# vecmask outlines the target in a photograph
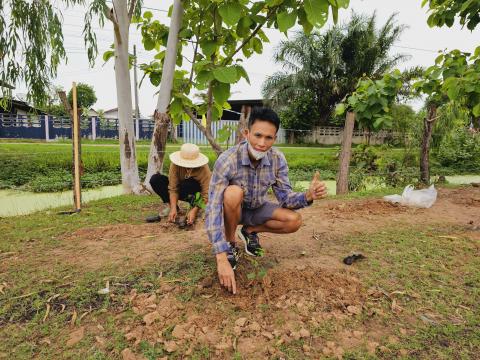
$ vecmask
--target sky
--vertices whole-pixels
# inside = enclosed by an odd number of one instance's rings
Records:
[[[417,65],[428,67],[433,64],[439,50],[448,50],[459,49],[463,51],[472,51],[480,42],[480,28],[472,32],[457,25],[451,28],[429,28],[427,24],[427,8],[421,8],[421,0],[404,0],[400,1],[384,0],[351,0],[348,10],[341,10],[339,14],[339,22],[346,22],[350,18],[352,10],[357,13],[369,15],[376,12],[379,27],[383,24],[391,14],[396,12],[398,23],[407,26],[396,46],[392,47],[392,53],[400,53],[412,56],[409,60],[399,65],[400,70]],[[53,84],[61,86],[68,91],[74,82],[82,82],[93,86],[98,99],[93,108],[107,110],[117,107],[113,59],[104,64],[102,54],[109,49],[113,41],[113,28],[108,19],[103,27],[95,26],[98,41],[99,55],[93,68],[89,66],[82,36],[84,8],[75,7],[63,10],[63,28],[68,62],[59,66],[57,78],[53,80]],[[264,54],[255,54],[243,63],[250,79],[250,84],[243,80],[233,86],[231,99],[261,99],[261,85],[268,76],[282,68],[272,60],[274,50],[282,40],[287,38],[276,30],[266,29],[266,33],[271,42],[264,45]],[[139,105],[141,114],[146,117],[152,114],[156,106],[158,88],[152,86],[146,77],[139,89]],[[149,63],[156,53],[144,50],[140,32],[134,24],[130,29],[130,46],[133,53],[133,45],[137,45],[138,63]],[[144,0],[144,11],[150,10],[156,19],[168,25],[169,19],[166,12],[173,1]],[[25,85],[19,84],[15,92],[19,94],[26,93]],[[331,18],[324,28],[328,28],[332,23]],[[139,82],[143,75],[139,70],[138,74]],[[131,76],[133,84],[133,69]]]

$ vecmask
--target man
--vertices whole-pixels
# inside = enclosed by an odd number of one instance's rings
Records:
[[[151,216],[147,218],[147,222],[160,222],[162,217],[168,217],[169,222],[175,222],[177,217],[178,209],[178,200],[186,201],[190,203],[191,208],[187,215],[186,224],[191,226],[195,221],[199,211],[199,207],[195,202],[197,194],[199,192],[204,203],[208,203],[208,189],[211,176],[211,172],[208,166],[208,157],[201,153],[199,147],[194,144],[186,143],[181,146],[180,151],[172,152],[169,157],[171,162],[168,176],[158,173],[153,175],[150,180],[150,184],[152,188],[160,197],[167,206],[157,215]]]
[[[325,183],[318,181],[318,172],[306,193],[294,193],[288,178],[288,168],[285,157],[279,150],[272,148],[280,123],[278,116],[273,110],[265,108],[254,108],[250,115],[248,127],[245,131],[245,141],[231,148],[220,155],[215,164],[209,188],[209,201],[206,212],[206,228],[216,256],[218,276],[221,284],[235,294],[236,288],[234,270],[239,259],[235,243],[235,232],[239,224],[244,225],[238,232],[238,236],[244,243],[247,255],[260,256],[264,253],[257,234],[264,232],[279,233],[292,233],[298,230],[302,222],[301,215],[293,210],[308,206],[315,200],[325,197],[327,193]],[[271,187],[279,203],[268,202],[267,192]]]

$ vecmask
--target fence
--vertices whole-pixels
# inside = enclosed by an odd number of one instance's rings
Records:
[[[204,135],[192,121],[183,122],[178,126],[181,128],[177,128],[179,132],[179,137],[182,137],[184,142],[199,144],[208,144],[208,141]],[[238,121],[234,120],[221,120],[212,123],[212,133],[214,138],[217,138],[220,130],[227,126],[232,126],[236,129],[237,124],[238,126]],[[285,133],[284,129],[280,128],[277,134],[277,143],[285,143]],[[230,137],[226,142],[227,143],[232,144],[236,133],[232,133]]]
[[[70,118],[57,117],[48,115],[20,115],[0,114],[0,138],[15,138],[44,139],[47,141],[54,140],[58,138],[71,138],[71,122]],[[101,119],[97,117],[80,118],[81,137],[94,140],[98,138],[102,138],[113,139],[118,138],[118,119]],[[154,122],[150,119],[139,119],[134,129],[137,139],[151,139],[154,128]]]
[[[71,119],[45,115],[20,115],[0,114],[0,138],[21,138],[53,140],[60,138],[71,138]],[[336,145],[341,144],[343,133],[343,128],[337,127],[318,127],[312,130],[305,131],[280,128],[277,134],[277,144],[312,143],[327,145]],[[80,118],[81,137],[94,140],[99,138],[112,139],[118,138],[118,119],[101,119],[96,117]],[[206,138],[192,121],[183,122],[177,126],[177,137],[185,142],[200,144],[209,144]],[[395,138],[396,134],[389,131],[382,131],[375,133],[369,133],[363,130],[354,130],[352,143],[356,144],[365,143],[368,138],[371,145],[383,144],[387,138]],[[155,122],[151,119],[138,119],[135,124],[134,131],[137,139],[144,139],[148,140],[152,138]],[[212,123],[212,136],[217,139],[222,128],[227,126],[234,130],[239,122],[235,120],[221,120]],[[234,133],[228,140],[228,144],[233,142]]]
[[[317,127],[312,130],[294,130],[286,129],[288,141],[288,143],[293,144],[298,142],[327,145],[336,145],[341,144],[343,135],[343,128],[339,127]],[[365,143],[369,138],[369,143],[373,145],[383,144],[387,138],[391,138],[397,136],[394,132],[388,131],[381,131],[373,133],[370,133],[364,130],[356,129],[353,132],[352,144],[358,144]]]
[[[48,141],[54,140],[60,138],[71,138],[71,122],[70,118],[55,117],[48,115],[20,115],[0,114],[0,138],[15,138],[44,139]],[[101,119],[97,117],[80,118],[81,137],[94,140],[101,138],[110,139],[114,139],[118,138],[118,119]],[[182,138],[184,142],[189,142],[197,144],[208,144],[207,139],[192,121],[183,122],[177,126],[177,137]],[[154,121],[151,119],[137,119],[134,130],[137,139],[151,139],[153,134],[154,126]],[[212,133],[214,138],[217,138],[220,130],[226,126],[235,129],[238,123],[236,120],[221,120],[212,123]],[[285,143],[284,129],[280,129],[277,135],[277,143]],[[234,135],[233,133],[228,142],[232,144]]]

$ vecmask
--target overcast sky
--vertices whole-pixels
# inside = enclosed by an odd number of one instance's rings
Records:
[[[427,18],[426,9],[421,7],[421,0],[388,1],[384,0],[350,0],[350,8],[339,13],[339,22],[348,21],[352,10],[358,13],[371,14],[376,11],[379,26],[381,26],[392,13],[398,12],[397,22],[407,26],[400,40],[392,50],[396,53],[411,54],[410,60],[400,65],[400,69],[417,65],[426,66],[432,65],[439,49],[471,51],[480,43],[480,30],[471,32],[458,26],[451,28],[429,28],[426,22]],[[93,108],[106,110],[117,107],[113,60],[104,65],[101,55],[113,42],[113,32],[111,24],[107,21],[104,28],[96,27],[100,55],[93,69],[89,67],[82,35],[84,9],[80,8],[63,10],[65,46],[68,57],[68,63],[60,66],[55,84],[70,90],[73,81],[87,83],[94,87],[98,100]],[[261,56],[256,54],[243,63],[249,75],[251,84],[242,81],[233,87],[232,99],[248,99],[261,98],[261,85],[267,76],[281,69],[271,60],[274,49],[285,36],[274,30],[265,30],[271,41],[270,44],[264,44],[264,52]],[[142,115],[151,115],[156,105],[158,88],[152,87],[146,77],[141,86],[139,92],[139,104]],[[173,1],[160,1],[144,0],[144,10],[150,10],[159,21],[168,24],[169,20],[165,11]],[[131,49],[136,44],[139,64],[148,62],[154,57],[154,52],[148,52],[143,49],[140,32],[132,25],[130,39]],[[25,86],[19,85],[16,93],[26,93]],[[143,75],[139,71],[139,79]]]

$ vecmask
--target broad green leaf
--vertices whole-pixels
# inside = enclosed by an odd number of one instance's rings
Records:
[[[199,90],[202,90],[207,88],[208,83],[214,79],[214,76],[212,71],[208,71],[204,70],[205,71],[201,71],[197,74],[196,79],[197,86]]]
[[[237,74],[241,77],[242,77],[246,80],[249,85],[250,83],[249,77],[248,75],[244,68],[240,65],[235,65],[237,70]]]
[[[344,114],[346,108],[344,103],[339,103],[341,104],[337,104],[335,110],[335,114],[338,116],[340,116]]]
[[[242,37],[246,37],[250,32],[250,27],[253,23],[249,16],[243,16],[238,23],[236,30],[237,34]]]
[[[148,11],[144,12],[143,17],[148,20],[149,20],[153,17],[153,13],[151,11]]]
[[[476,105],[475,105],[472,110],[473,115],[476,117],[480,117],[480,103]]]
[[[213,94],[214,98],[217,103],[222,104],[227,101],[230,95],[230,84],[226,83],[219,82],[213,85]]]
[[[302,24],[303,29],[306,34],[310,34],[313,29],[313,25],[309,21],[307,18],[306,12],[302,9],[299,9],[298,12],[298,22],[301,26]]]
[[[213,72],[214,78],[221,82],[226,83],[235,83],[238,79],[238,75],[237,70],[236,68],[232,66],[233,67],[220,67],[213,70]]]
[[[175,98],[170,105],[169,108],[171,114],[177,114],[183,111],[183,105],[181,99],[177,98]]]
[[[155,47],[155,41],[150,37],[149,36],[147,37],[144,36],[143,38],[143,42],[145,50],[149,51],[154,49]]]
[[[217,44],[215,41],[211,40],[205,40],[200,42],[200,46],[202,50],[202,51],[206,57],[210,57],[216,50],[217,48]]]
[[[242,7],[238,2],[229,2],[231,3],[226,3],[219,6],[218,10],[225,23],[230,26],[237,24],[241,17],[243,8]]]
[[[327,20],[328,16],[328,11],[329,7],[328,0],[304,0],[304,7],[307,17],[308,21],[313,25],[320,27],[324,25]]]
[[[277,15],[277,19],[278,27],[281,32],[285,32],[296,24],[295,23],[297,17],[295,12],[290,13],[284,12],[282,12]]]
[[[261,54],[263,50],[263,45],[260,39],[256,38],[254,38],[250,41],[252,41],[252,45],[253,49],[256,53]]]

